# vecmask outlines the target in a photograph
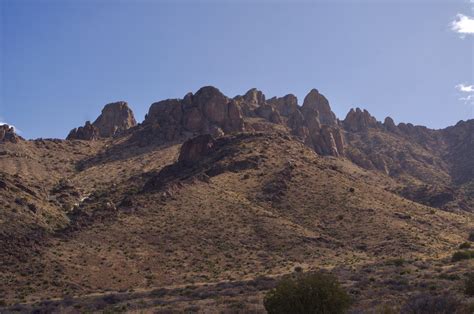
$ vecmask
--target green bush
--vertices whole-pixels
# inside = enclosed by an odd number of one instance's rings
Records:
[[[467,274],[467,277],[465,281],[465,285],[464,290],[465,294],[472,297],[473,295],[474,297],[474,272],[472,273]]]
[[[454,253],[452,257],[452,261],[455,262],[462,260],[474,258],[474,251],[466,250],[462,251],[458,251]]]
[[[350,297],[340,285],[335,277],[327,274],[317,273],[295,273],[295,274],[284,277],[275,288],[269,291],[264,298],[264,304],[265,308],[269,314],[291,314],[321,313],[334,314],[345,313],[349,307],[351,302]]]
[[[471,248],[471,244],[469,242],[465,242],[461,244],[460,244],[459,248],[462,249],[467,249]]]

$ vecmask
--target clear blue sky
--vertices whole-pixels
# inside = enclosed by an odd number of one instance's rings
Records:
[[[229,97],[241,94],[253,87],[261,89],[268,98],[294,92],[301,104],[306,93],[314,87],[327,96],[338,117],[343,119],[351,107],[359,106],[367,109],[380,120],[389,114],[398,122],[410,122],[438,129],[472,117],[472,104],[459,100],[463,94],[454,87],[459,84],[474,84],[473,36],[468,35],[463,38],[452,30],[450,24],[459,13],[473,16],[469,0],[329,1],[200,1],[24,0],[0,0],[0,62],[0,120],[15,125],[26,138],[51,137],[64,138],[70,129],[96,118],[104,104],[119,100],[128,100],[138,120],[142,120],[151,103],[163,99],[180,97],[205,85],[214,85]]]

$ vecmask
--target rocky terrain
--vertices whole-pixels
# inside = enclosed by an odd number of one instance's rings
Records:
[[[233,98],[227,97],[216,88],[208,86],[178,99],[163,100],[152,104],[143,122],[138,124],[126,101],[107,104],[97,119],[71,131],[66,139],[23,140],[10,126],[0,126],[0,303],[6,312],[42,310],[48,312],[126,311],[263,312],[262,295],[282,276],[299,267],[305,271],[322,270],[335,274],[354,299],[352,311],[368,312],[387,307],[396,309],[409,298],[420,293],[462,295],[463,276],[474,267],[473,259],[453,261],[452,256],[474,231],[474,121],[463,121],[445,129],[435,130],[406,123],[397,124],[388,116],[382,123],[365,110],[352,109],[342,121],[332,112],[328,99],[315,89],[311,90],[300,105],[294,94],[267,99],[261,91],[254,89]]]

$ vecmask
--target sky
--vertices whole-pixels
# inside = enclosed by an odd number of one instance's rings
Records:
[[[223,0],[219,1],[85,0],[0,0],[0,121],[14,126],[24,138],[64,138],[71,129],[97,117],[105,104],[120,100],[128,101],[138,121],[142,121],[151,103],[168,98],[181,98],[188,92],[196,92],[201,86],[214,85],[231,98],[255,87],[263,91],[267,98],[294,93],[301,104],[309,89],[316,88],[329,99],[333,111],[342,120],[352,107],[365,108],[380,121],[390,115],[395,121],[425,125],[431,128],[442,128],[474,117],[474,0],[329,0],[319,1]]]

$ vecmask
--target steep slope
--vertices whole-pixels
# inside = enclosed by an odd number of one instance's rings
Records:
[[[390,192],[395,181],[383,175],[364,171],[346,160],[319,156],[295,138],[279,133],[248,133],[194,142],[188,145],[211,144],[208,151],[194,148],[183,150],[184,157],[178,158],[177,146],[157,147],[155,151],[115,160],[102,160],[72,174],[69,180],[82,189],[96,188],[95,192],[67,214],[68,224],[44,235],[34,249],[4,260],[1,291],[9,303],[15,300],[32,301],[46,298],[135,289],[151,289],[178,285],[254,279],[259,276],[275,276],[292,271],[296,265],[308,269],[329,268],[340,274],[345,283],[358,291],[361,306],[374,300],[370,292],[357,286],[349,277],[362,276],[364,268],[372,268],[374,279],[388,271],[386,264],[392,259],[402,257],[412,262],[424,260],[444,261],[466,237],[472,225],[472,216],[438,211],[404,199]],[[389,288],[381,276],[374,285],[384,297],[396,299],[407,295]],[[79,186],[87,177],[91,182]],[[142,167],[148,167],[149,171],[141,173]],[[434,270],[428,265],[425,274]]]

